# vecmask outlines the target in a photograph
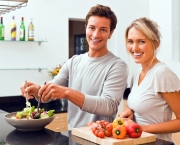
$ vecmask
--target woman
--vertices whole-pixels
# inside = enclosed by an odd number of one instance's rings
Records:
[[[126,123],[134,123],[128,119],[132,119],[141,126],[143,131],[151,133],[156,134],[157,138],[162,139],[169,141],[172,141],[171,133],[178,132],[180,131],[180,80],[173,72],[165,63],[161,62],[157,59],[156,54],[158,48],[160,44],[160,39],[161,35],[158,29],[158,25],[153,21],[147,18],[142,18],[134,20],[128,28],[127,28],[125,33],[126,45],[127,50],[131,55],[136,63],[141,64],[142,68],[135,72],[132,78],[131,89],[131,93],[129,94],[127,103],[129,108],[118,114],[119,117],[124,118],[130,118],[125,120]],[[174,112],[176,119],[172,120],[172,112]]]

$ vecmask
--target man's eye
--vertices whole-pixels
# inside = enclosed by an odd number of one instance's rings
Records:
[[[132,40],[128,40],[127,43],[133,43]]]
[[[100,30],[103,32],[104,32],[108,31],[105,29]]]
[[[93,30],[95,28],[93,27],[89,27],[90,30]]]

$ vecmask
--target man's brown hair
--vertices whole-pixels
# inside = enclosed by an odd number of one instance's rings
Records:
[[[99,4],[91,8],[87,15],[86,14],[86,18],[85,25],[87,26],[89,18],[92,16],[106,17],[106,18],[110,19],[111,22],[110,27],[110,32],[111,32],[116,28],[117,20],[116,16],[112,10],[109,8],[111,7],[105,6]]]

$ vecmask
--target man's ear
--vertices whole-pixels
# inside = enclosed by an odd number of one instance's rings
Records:
[[[109,35],[108,38],[109,39],[110,39],[114,31],[115,30],[112,30]]]

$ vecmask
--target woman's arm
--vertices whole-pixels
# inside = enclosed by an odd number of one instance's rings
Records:
[[[171,133],[180,132],[180,104],[179,106],[180,100],[180,91],[176,92],[162,93],[161,94],[167,102],[174,113],[176,117],[177,118],[170,121],[165,122],[157,124],[147,125],[141,126],[143,131],[156,134],[163,133]]]

